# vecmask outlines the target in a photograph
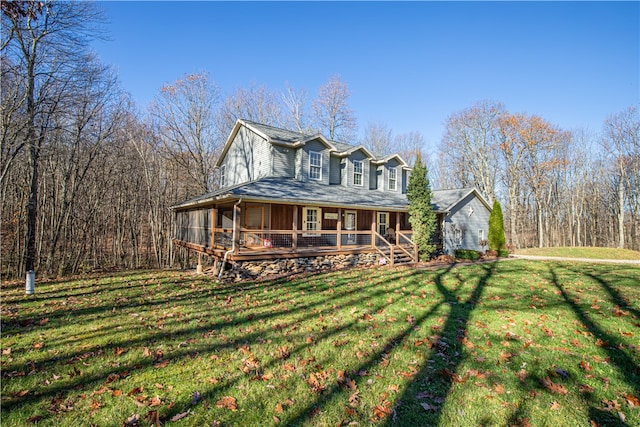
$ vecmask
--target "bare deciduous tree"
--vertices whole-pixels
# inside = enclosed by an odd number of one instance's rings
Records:
[[[222,147],[215,118],[216,107],[220,92],[218,87],[211,81],[206,73],[186,75],[171,84],[164,85],[150,107],[150,112],[154,120],[154,127],[164,146],[165,151],[175,164],[180,165],[182,173],[191,178],[194,185],[192,190],[188,190],[186,196],[192,196],[196,194],[211,191],[215,188],[214,173],[215,163]]]
[[[320,88],[318,96],[313,103],[313,108],[317,124],[321,131],[326,133],[330,140],[339,140],[352,144],[355,139],[357,128],[357,121],[354,112],[349,108],[348,101],[351,94],[347,85],[343,83],[339,75],[335,75],[330,78],[328,82]]]
[[[625,110],[610,117],[605,121],[602,144],[615,166],[614,178],[617,186],[618,247],[623,248],[625,244],[625,211],[627,206],[636,215],[640,209],[638,205],[640,188],[640,117],[637,107],[631,106]]]
[[[29,1],[10,6],[3,3],[2,12],[2,55],[14,64],[21,71],[15,75],[22,77],[18,83],[24,93],[24,146],[26,150],[30,176],[29,193],[27,204],[25,263],[25,271],[34,271],[36,263],[36,230],[39,204],[38,195],[39,166],[41,150],[46,140],[53,116],[57,109],[61,98],[60,93],[65,90],[65,83],[74,73],[77,67],[81,65],[91,40],[101,35],[100,29],[101,15],[93,3],[81,2]]]

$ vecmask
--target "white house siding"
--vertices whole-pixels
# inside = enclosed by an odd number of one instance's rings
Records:
[[[402,183],[402,193],[405,194],[407,189],[409,175],[410,175],[409,171],[405,170],[406,169],[401,169]]]
[[[384,183],[385,175],[385,165],[378,165],[376,169],[375,178],[375,185],[372,189],[377,189],[383,191],[385,188],[385,181]]]
[[[488,233],[488,222],[490,210],[472,193],[460,202],[449,214],[444,217],[443,238],[443,248],[447,254],[452,254],[455,249],[468,249],[482,251],[483,249],[479,244],[479,230],[482,229],[484,234],[484,239],[487,239]],[[456,241],[456,229],[461,231],[461,241]],[[474,209],[470,215],[469,208]]]
[[[226,166],[227,186],[237,185],[271,175],[271,149],[272,145],[263,138],[243,126],[238,132],[228,150],[224,162]]]
[[[392,158],[385,165],[383,177],[384,181],[384,185],[382,188],[389,192],[396,193],[402,193],[402,170],[398,161],[394,158]],[[396,190],[391,190],[389,186],[389,169],[396,169]]]
[[[330,156],[330,184],[341,184],[341,163],[342,159],[335,156]]]
[[[295,175],[295,150],[290,148],[278,146],[272,146],[272,164],[273,168],[272,172],[272,176],[278,177],[293,178]]]
[[[301,169],[302,167],[301,176],[303,181],[309,181],[309,152],[312,151],[318,152],[322,154],[322,169],[321,178],[318,182],[325,184],[329,184],[329,179],[330,157],[328,148],[321,142],[316,140],[306,143],[300,151],[301,155]]]

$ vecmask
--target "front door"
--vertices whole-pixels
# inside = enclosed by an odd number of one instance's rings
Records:
[[[388,212],[378,212],[377,219],[378,229],[378,233],[383,236],[385,236],[387,232],[387,228],[389,227],[389,216]]]
[[[357,211],[346,210],[345,213],[344,229],[347,231],[356,231],[357,215]],[[355,233],[347,233],[347,244],[355,244],[357,239]]]

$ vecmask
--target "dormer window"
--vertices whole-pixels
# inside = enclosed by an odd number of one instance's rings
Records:
[[[309,178],[315,180],[322,180],[322,154],[314,151],[309,151]]]
[[[354,171],[353,169],[353,181],[354,185],[361,186],[363,185],[363,169],[364,171],[363,161],[355,160],[353,162]]]
[[[398,190],[397,189],[397,170],[396,168],[393,168],[389,169],[389,183],[388,181],[389,190],[394,191]]]
[[[220,168],[220,188],[224,188],[226,185],[226,165],[222,165]]]

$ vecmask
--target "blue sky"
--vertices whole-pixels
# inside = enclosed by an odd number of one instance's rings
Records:
[[[357,116],[361,131],[368,122],[383,121],[396,133],[420,131],[431,148],[439,143],[447,116],[486,99],[504,102],[509,111],[539,115],[565,129],[586,128],[597,132],[608,116],[640,101],[640,2],[185,2],[154,2],[99,2],[107,17],[111,40],[94,44],[103,62],[115,66],[123,86],[143,111],[162,85],[191,72],[206,71],[226,93],[253,83],[281,91],[288,81],[294,88],[304,87],[312,97],[333,74],[340,74],[352,92],[350,103]]]

